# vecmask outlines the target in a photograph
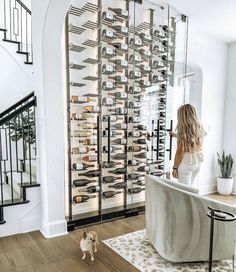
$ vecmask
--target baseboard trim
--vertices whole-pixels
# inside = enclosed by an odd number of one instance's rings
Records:
[[[203,186],[199,187],[199,194],[202,195],[209,194],[217,192],[217,185],[215,184],[209,184],[211,185]]]
[[[43,220],[41,220],[41,226],[40,231],[44,236],[46,238],[52,238],[68,234],[67,229],[67,224],[66,220],[62,220],[51,222],[46,222]]]

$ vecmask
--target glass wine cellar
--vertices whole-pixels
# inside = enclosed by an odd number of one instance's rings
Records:
[[[71,228],[124,216],[130,216],[135,215],[145,210],[145,175],[149,174],[169,178],[173,159],[172,140],[167,131],[174,130],[173,117],[180,102],[179,96],[183,96],[185,86],[183,82],[186,72],[187,17],[179,13],[170,6],[146,1],[119,0],[93,0],[89,1],[82,0],[76,1],[69,7],[65,24],[65,44],[67,92],[68,162],[68,177],[66,181],[66,211],[68,224]]]

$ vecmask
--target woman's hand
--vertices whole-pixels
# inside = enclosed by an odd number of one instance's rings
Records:
[[[172,174],[172,175],[174,178],[178,178],[178,170],[177,169],[173,169]]]

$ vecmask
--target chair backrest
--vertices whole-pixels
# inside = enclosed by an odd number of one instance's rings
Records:
[[[236,213],[236,207],[231,206],[185,190],[171,186],[168,182],[163,182],[163,179],[148,175],[146,177],[146,218],[147,234],[151,242],[161,256],[166,259],[175,262],[208,261],[210,221],[207,216],[208,206],[225,211]],[[222,222],[216,221],[215,224],[213,260],[230,259],[234,251],[234,243],[236,226],[235,222]]]

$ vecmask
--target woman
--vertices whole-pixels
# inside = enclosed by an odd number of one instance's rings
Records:
[[[172,173],[173,177],[178,178],[179,182],[189,185],[193,184],[196,177],[199,172],[201,164],[203,160],[203,156],[202,149],[203,138],[206,134],[198,118],[197,113],[194,107],[189,104],[185,104],[178,109],[177,116],[178,121],[176,129],[178,133],[170,132],[173,136],[177,137],[177,149],[175,155],[174,164]]]

